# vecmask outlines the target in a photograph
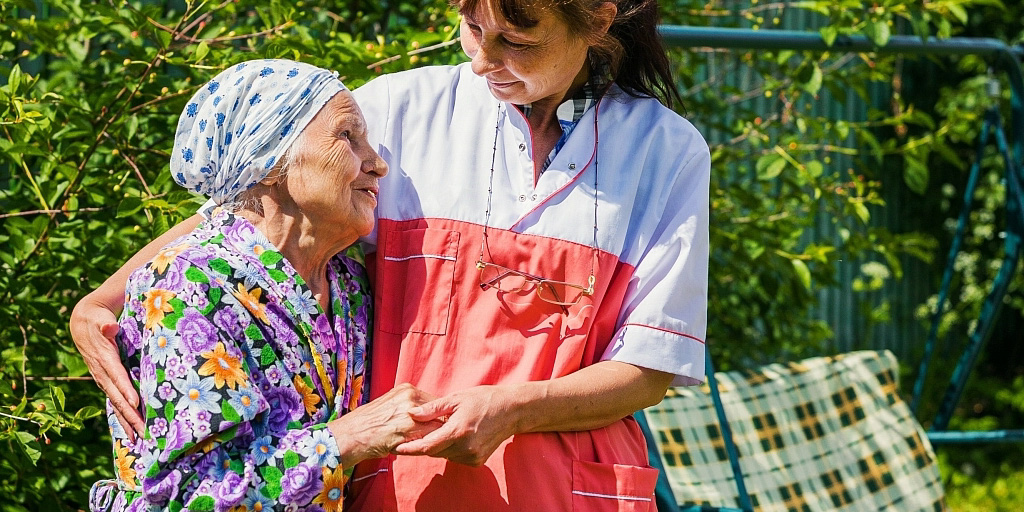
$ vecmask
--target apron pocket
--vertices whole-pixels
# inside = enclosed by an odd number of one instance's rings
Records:
[[[454,273],[460,233],[454,231],[427,228],[388,232],[383,248],[383,258],[378,254],[379,276],[381,280],[380,307],[377,313],[381,330],[388,333],[401,335],[410,332],[438,335],[446,335],[454,278]]]
[[[654,493],[658,475],[658,470],[650,467],[646,467],[573,460],[572,504],[574,512],[647,512],[655,510]]]

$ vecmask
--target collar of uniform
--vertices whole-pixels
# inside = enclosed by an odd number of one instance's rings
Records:
[[[570,132],[572,128],[593,105],[607,87],[608,81],[604,73],[591,72],[587,82],[574,93],[571,97],[560,104],[556,111],[556,115],[564,133]],[[528,120],[532,112],[532,104],[515,105]]]

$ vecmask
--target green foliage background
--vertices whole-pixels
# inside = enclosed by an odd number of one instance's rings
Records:
[[[134,250],[195,210],[196,199],[175,187],[166,170],[177,115],[194,89],[231,63],[258,57],[287,57],[338,70],[351,88],[380,73],[461,60],[454,12],[437,0],[301,2],[276,0],[227,0],[203,2],[16,0],[0,4],[0,137],[0,441],[0,493],[8,510],[82,509],[92,481],[111,475],[110,445],[98,406],[103,403],[68,335],[66,321],[75,302],[119,266]],[[812,314],[820,291],[845,285],[836,276],[841,261],[858,261],[860,272],[849,293],[865,297],[903,276],[906,265],[942,265],[952,219],[983,111],[989,104],[1006,105],[1008,95],[991,99],[984,91],[987,62],[980,58],[913,64],[897,56],[780,51],[734,52],[734,67],[718,66],[715,51],[674,50],[687,116],[711,138],[714,162],[712,256],[709,338],[721,368],[818,353],[829,348],[834,328]],[[814,15],[825,38],[862,33],[881,45],[894,33],[946,36],[1001,27],[1003,40],[1016,40],[1022,10],[994,0],[911,0],[778,2],[663,0],[666,23],[770,29],[795,12]],[[957,285],[959,298],[944,316],[944,333],[966,332],[1000,256],[1002,197],[998,160],[986,156],[986,176]],[[957,422],[984,428],[1024,419],[1024,372],[1019,365],[992,365]],[[933,220],[912,230],[891,229],[872,220],[886,207],[885,191],[894,187],[911,196]],[[978,450],[969,460],[949,456],[951,495],[965,481],[968,494],[981,467],[997,480],[1021,468]],[[864,117],[840,120],[820,113],[822,102],[863,100]],[[1012,319],[1024,311],[1024,277],[1018,272],[1007,304]],[[893,78],[936,75],[935,86],[902,91]],[[886,319],[884,298],[870,309],[878,322]],[[741,72],[757,78],[749,86],[727,78]],[[819,237],[815,225],[831,225],[829,237]],[[923,303],[918,314],[925,319],[935,304]]]

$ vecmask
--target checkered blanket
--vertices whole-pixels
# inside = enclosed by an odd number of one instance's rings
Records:
[[[767,511],[882,510],[946,510],[943,491],[933,452],[923,430],[897,392],[897,362],[890,352],[859,351],[832,357],[822,357],[786,364],[773,364],[752,372],[717,372],[719,388],[740,457],[740,462],[754,509]],[[738,494],[710,394],[706,385],[700,388],[672,388],[662,403],[644,411],[659,447],[669,480],[679,503],[736,507]]]

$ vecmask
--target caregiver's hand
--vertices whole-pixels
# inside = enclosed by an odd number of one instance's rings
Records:
[[[130,440],[134,442],[136,434],[146,431],[144,420],[138,409],[139,395],[120,359],[115,337],[119,329],[114,311],[90,294],[81,300],[73,309],[70,322],[70,331],[76,346],[83,357],[95,381],[108,397],[117,418]]]
[[[165,245],[195,228],[201,220],[200,215],[193,215],[170,229],[145,246],[96,289],[81,299],[72,311],[70,322],[70,332],[77,348],[82,355],[97,384],[106,394],[122,427],[132,442],[137,435],[145,432],[144,420],[138,408],[140,401],[138,393],[120,359],[115,337],[118,331],[117,318],[123,307],[126,283],[131,273],[152,259]]]
[[[416,388],[409,383],[398,385],[383,395],[366,404],[358,407],[327,424],[338,443],[343,467],[350,467],[362,460],[387,456],[398,445],[405,442],[419,439],[440,427],[443,422],[436,420],[415,421],[409,413],[410,409],[428,402],[433,396]]]

